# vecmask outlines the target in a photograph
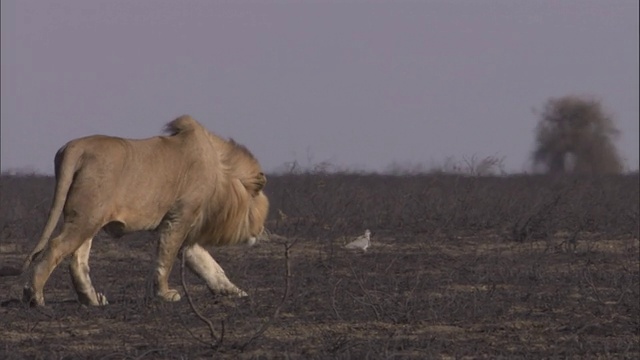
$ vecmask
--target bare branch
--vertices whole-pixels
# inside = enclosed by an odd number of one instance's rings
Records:
[[[182,251],[181,258],[181,283],[183,288],[189,304],[192,310],[196,315],[199,319],[207,325],[209,329],[212,342],[210,343],[205,342],[198,338],[187,328],[187,329],[192,336],[199,341],[210,346],[214,349],[218,349],[222,345],[222,341],[223,335],[218,339],[215,333],[214,327],[211,321],[201,314],[201,312],[196,308],[194,304],[191,296],[187,288],[184,275],[185,273],[185,253],[186,252]],[[222,331],[224,335],[224,324],[223,322]]]
[[[297,239],[290,243],[288,241],[283,244],[285,249],[284,253],[285,263],[285,290],[281,301],[275,310],[273,314],[243,345],[239,346],[239,350],[243,351],[254,341],[264,333],[274,322],[278,318],[280,313],[290,294],[290,281],[291,277],[290,254],[290,250],[297,241]]]

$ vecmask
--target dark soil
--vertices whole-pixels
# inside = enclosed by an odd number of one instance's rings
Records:
[[[250,294],[248,298],[236,299],[212,296],[201,281],[187,271],[184,278],[194,307],[184,297],[179,303],[165,303],[150,297],[155,235],[137,232],[116,240],[100,233],[93,246],[91,262],[93,284],[111,301],[107,307],[86,307],[77,303],[65,261],[55,270],[45,289],[46,307],[31,309],[20,301],[23,276],[9,276],[35,244],[46,218],[53,191],[53,178],[34,176],[1,176],[0,181],[0,348],[0,359],[78,359],[315,358],[492,358],[640,358],[640,290],[638,174],[600,178],[501,177],[342,175],[314,174],[272,175],[266,188],[272,204],[268,229],[287,238],[260,242],[255,246],[210,249],[231,280]],[[358,236],[368,227],[372,232],[372,246],[365,252],[344,250],[345,235]],[[179,264],[172,273],[172,285],[183,293]],[[194,311],[195,307],[212,324],[214,335]]]

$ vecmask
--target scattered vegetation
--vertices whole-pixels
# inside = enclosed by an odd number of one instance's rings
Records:
[[[182,283],[189,297],[175,304],[152,300],[149,272],[155,247],[152,233],[135,233],[113,241],[101,233],[94,242],[91,268],[94,285],[109,296],[111,305],[101,308],[79,306],[64,265],[55,270],[46,290],[48,305],[45,309],[28,309],[19,300],[22,283],[14,277],[0,277],[0,359],[40,358],[346,358],[638,358],[640,318],[639,174],[558,177],[545,175],[477,176],[454,174],[387,175],[334,173],[319,168],[312,170],[270,176],[267,190],[272,206],[267,226],[274,235],[252,248],[216,248],[211,250],[231,278],[251,295],[244,299],[213,298],[203,283],[176,266],[171,281],[174,286]],[[0,265],[19,265],[36,241],[52,197],[54,181],[52,177],[2,176],[0,180]],[[365,228],[370,228],[372,245],[366,253],[344,251],[342,235],[360,235]]]

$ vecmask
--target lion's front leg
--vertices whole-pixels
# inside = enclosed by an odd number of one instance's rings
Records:
[[[226,276],[224,271],[220,266],[213,258],[208,251],[198,244],[195,244],[184,247],[184,253],[187,266],[206,282],[207,286],[214,294],[229,295],[240,297],[244,297],[248,294],[232,283]]]

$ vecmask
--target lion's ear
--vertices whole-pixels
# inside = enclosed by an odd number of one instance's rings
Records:
[[[261,172],[254,177],[241,180],[242,183],[247,191],[253,196],[257,196],[260,192],[265,186],[267,181],[265,174]]]
[[[256,185],[257,191],[261,191],[265,186],[267,182],[267,179],[264,173],[262,172],[260,172],[257,177],[256,181]]]

